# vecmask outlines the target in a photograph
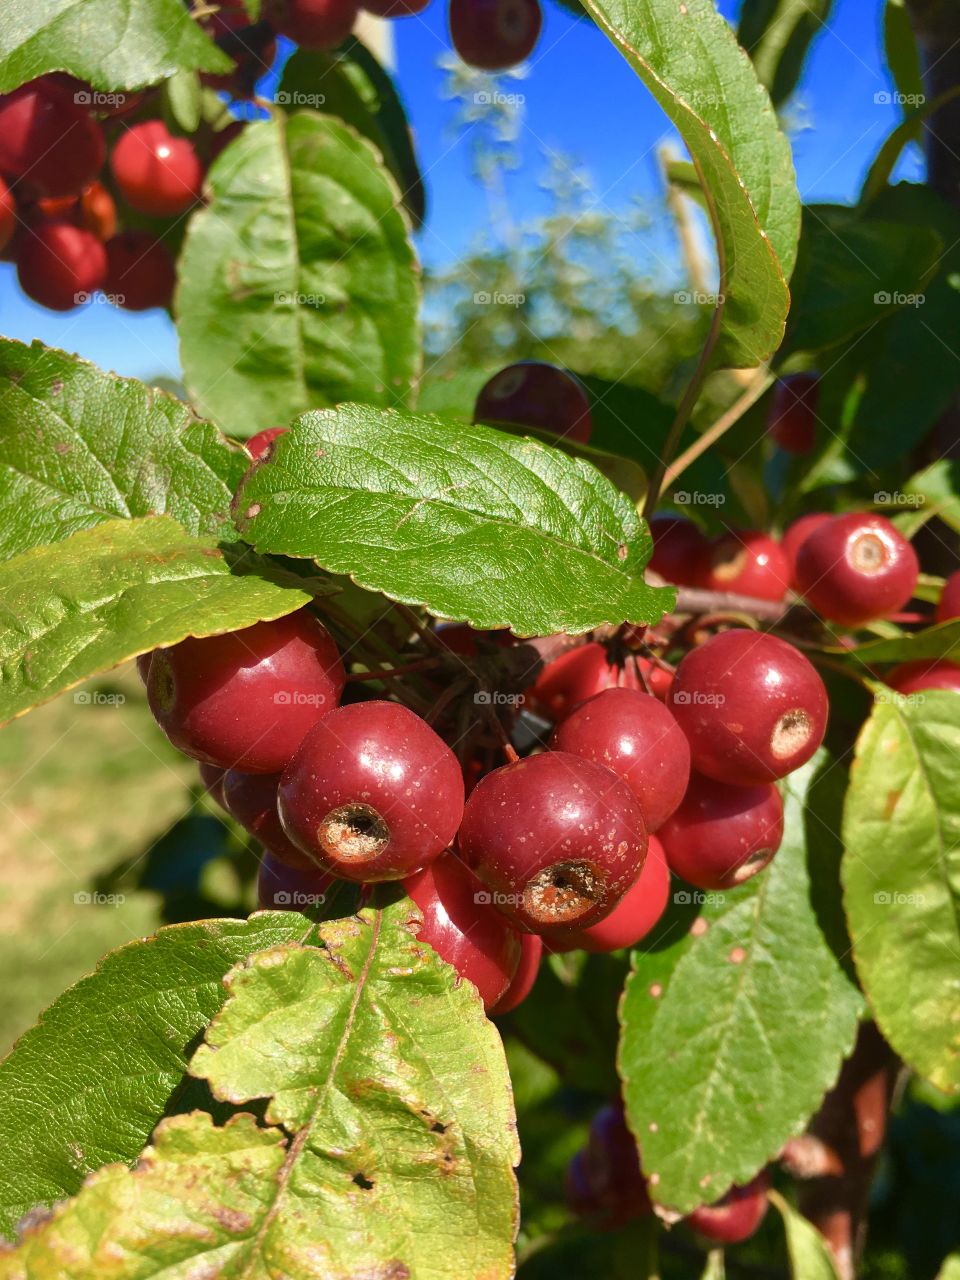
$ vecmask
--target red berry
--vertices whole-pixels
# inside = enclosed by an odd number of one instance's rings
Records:
[[[610,915],[598,923],[584,929],[566,930],[549,939],[547,948],[553,951],[567,951],[581,949],[590,952],[608,952],[634,946],[653,929],[663,915],[669,900],[670,874],[662,844],[656,836],[650,835],[647,857],[637,882],[631,886]]]
[[[289,429],[280,425],[275,427],[267,428],[257,433],[245,442],[245,447],[247,451],[254,460],[261,460],[271,454],[273,441]]]
[[[632,1218],[646,1216],[652,1209],[641,1169],[637,1144],[626,1123],[623,1105],[618,1101],[602,1107],[592,1120],[584,1156],[583,1168],[587,1185],[611,1225],[620,1224]]]
[[[323,904],[327,892],[336,879],[312,865],[308,867],[294,867],[275,858],[270,852],[266,852],[261,862],[257,881],[258,901],[261,909],[300,910]]]
[[[791,585],[795,585],[796,560],[800,547],[806,539],[814,530],[827,523],[831,522],[834,517],[826,513],[814,512],[801,516],[787,527],[782,536],[780,546],[786,557],[789,565]]]
[[[814,446],[816,433],[817,408],[819,397],[819,380],[817,374],[802,373],[788,376],[778,381],[773,395],[768,426],[768,435],[787,453],[801,455],[809,453]]]
[[[154,716],[173,744],[190,757],[246,772],[278,773],[286,766],[308,730],[337,705],[345,678],[337,647],[318,619],[305,609],[277,620],[261,622],[242,630],[201,639],[189,638],[174,646],[156,650],[151,664],[148,697]]]
[[[466,802],[458,843],[465,861],[493,892],[494,903],[523,930],[537,932],[554,925],[589,925],[608,915],[641,871],[648,843],[642,810],[626,782],[604,767],[565,752],[549,751],[504,766],[483,777]]]
[[[257,81],[270,70],[276,55],[276,39],[266,38],[265,27],[252,25],[243,3],[222,3],[219,11],[202,20],[201,24],[235,63],[234,71],[224,74],[201,74],[201,83],[224,90],[238,98],[250,98],[254,96]]]
[[[582,702],[611,687],[620,686],[631,689],[642,689],[641,683],[631,660],[622,667],[612,664],[604,646],[595,642],[588,642],[568,651],[545,665],[532,687],[526,690],[525,697],[528,707],[558,724]]]
[[[838,517],[814,530],[802,543],[796,561],[797,586],[812,608],[830,621],[852,628],[901,610],[913,594],[919,571],[917,556],[911,545],[885,517],[866,513],[852,513]]]
[[[204,791],[222,808],[226,809],[224,797],[224,781],[228,771],[218,766],[200,762],[199,767],[199,775]]]
[[[478,394],[474,411],[474,421],[481,423],[507,423],[526,428],[538,428],[579,443],[586,443],[590,438],[592,426],[590,404],[585,388],[573,374],[549,363],[534,361],[522,361],[505,367],[488,380]]]
[[[44,218],[66,221],[92,232],[102,241],[108,241],[115,233],[117,218],[115,202],[107,189],[99,182],[93,182],[79,195],[44,197],[36,201],[35,208]]]
[[[133,125],[125,131],[113,149],[110,163],[115,182],[124,200],[136,211],[159,217],[173,217],[185,211],[200,198],[203,175],[203,167],[189,139],[173,136],[161,120],[149,120]]]
[[[734,1187],[716,1203],[698,1208],[685,1219],[688,1226],[708,1242],[727,1245],[741,1242],[753,1235],[762,1223],[768,1204],[769,1176],[763,1172],[743,1187]]]
[[[936,608],[936,622],[943,622],[960,617],[960,570],[950,575],[947,579]]]
[[[222,786],[224,808],[277,860],[295,868],[317,868],[316,862],[293,845],[282,828],[278,811],[279,774],[252,774],[230,769],[225,773]]]
[[[674,677],[673,673],[645,658],[638,658],[637,661],[642,678],[652,695],[665,702],[673,683]]]
[[[306,736],[283,775],[280,790],[280,810],[284,828],[294,843],[336,876],[358,882],[400,879],[429,863],[452,844],[463,812],[464,786],[460,766],[453,752],[422,719],[401,705],[383,700],[342,706],[319,723]]]
[[[105,148],[101,129],[84,108],[73,100],[71,93],[55,83],[34,81],[0,98],[0,170],[7,178],[13,178],[28,191],[47,196],[76,195],[95,179],[104,162]]]
[[[364,0],[362,7],[366,10],[379,16],[387,18],[395,18],[414,15],[424,11],[431,0]]]
[[[682,804],[661,830],[660,837],[670,869],[688,883],[704,890],[721,890],[735,887],[759,872],[771,861],[781,843],[783,835],[783,805],[778,789],[772,784],[753,786],[732,786],[695,774]]]
[[[825,731],[828,707],[824,684],[808,659],[790,644],[774,636],[741,628],[713,636],[681,660],[667,703],[690,742],[693,768],[714,778],[737,786],[768,782],[785,776],[805,763],[819,747]]]
[[[469,65],[487,71],[502,71],[522,62],[533,50],[540,32],[542,16],[538,0],[450,0],[449,23],[452,42],[459,56]]]
[[[535,985],[543,952],[543,942],[538,935],[523,933],[514,935],[520,939],[521,953],[518,967],[506,991],[489,1011],[493,1015],[498,1016],[512,1011],[525,1001]]]
[[[423,913],[423,922],[417,934],[420,940],[427,943],[464,978],[473,983],[488,1010],[505,996],[517,971],[521,956],[520,937],[487,901],[489,897],[478,880],[452,854],[436,860],[404,881],[404,890]]]
[[[648,524],[655,548],[648,566],[666,581],[675,585],[702,586],[711,544],[698,527],[685,518],[668,514],[654,515]]]
[[[732,530],[710,544],[702,585],[711,590],[731,592],[766,600],[777,601],[783,600],[789,587],[790,567],[788,558],[774,538],[757,531]]]
[[[354,0],[269,0],[264,6],[263,14],[281,34],[305,48],[321,50],[334,48],[343,42],[352,30],[358,14],[358,3]]]
[[[118,305],[128,310],[139,311],[155,307],[166,307],[171,303],[175,281],[175,271],[172,257],[165,245],[147,232],[130,230],[122,233],[107,242],[108,271],[105,290]]]
[[[953,691],[960,691],[960,665],[944,659],[933,660],[923,659],[902,664],[889,673],[885,678],[885,682],[892,688],[906,695],[937,689]]]
[[[17,254],[17,270],[20,287],[27,296],[49,309],[67,311],[89,300],[90,296],[102,287],[106,279],[107,261],[105,248],[96,236],[67,222],[52,221],[40,225],[28,232],[19,242]]]
[[[555,731],[550,745],[552,749],[569,752],[608,767],[625,780],[641,804],[648,832],[656,831],[682,801],[690,775],[690,749],[686,737],[670,711],[652,695],[630,689],[611,688],[589,699],[574,710]]]
[[[6,183],[0,177],[0,251],[6,248],[13,236],[16,228],[17,216],[17,209],[15,200]]]

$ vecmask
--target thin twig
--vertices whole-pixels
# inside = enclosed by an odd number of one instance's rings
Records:
[[[772,373],[761,369],[756,377],[732,405],[669,466],[665,470],[660,488],[667,488],[695,461],[730,429],[762,396],[776,379]]]

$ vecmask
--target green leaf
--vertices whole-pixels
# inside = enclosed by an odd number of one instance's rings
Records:
[[[795,259],[800,211],[789,144],[779,129],[773,108],[751,65],[712,0],[689,0],[680,6],[673,0],[587,0],[586,7],[639,75],[682,136],[701,177],[709,205],[720,257],[721,333],[715,358],[719,364],[753,367],[768,357],[780,343],[789,303],[787,284]]]
[[[908,495],[917,497],[923,500],[924,513],[930,512],[956,531],[960,531],[960,462],[949,459],[940,459],[912,477],[905,485],[904,492]]]
[[[774,105],[778,107],[791,95],[798,83],[806,55],[813,40],[824,29],[832,8],[832,0],[746,0],[741,13],[737,36],[740,43],[750,54],[759,78],[769,91]]]
[[[310,602],[310,594],[248,553],[232,564],[214,542],[189,536],[169,517],[105,522],[55,545],[35,548],[0,565],[0,722],[7,721],[100,671],[107,670],[140,653],[194,636],[219,634],[285,615]]]
[[[481,629],[511,627],[521,637],[563,630],[578,634],[603,624],[658,619],[674,598],[671,592],[647,586],[642,575],[652,547],[648,531],[627,498],[589,464],[542,443],[484,427],[445,423],[437,419],[346,404],[338,410],[307,414],[279,440],[269,460],[249,472],[234,501],[242,537],[263,552],[311,558],[330,572],[350,575],[359,585],[408,604],[424,605],[433,615],[467,622]]]
[[[802,1128],[836,1078],[842,1060],[852,1047],[862,1000],[844,970],[818,904],[836,897],[836,874],[818,848],[829,829],[816,806],[811,785],[819,769],[830,770],[829,757],[824,752],[784,782],[786,838],[770,867],[736,890],[702,896],[691,890],[675,894],[675,902],[706,900],[695,921],[669,916],[657,948],[636,954],[622,1003],[619,1066],[631,1129],[637,1135],[652,1194],[661,1205],[685,1215],[701,1202],[716,1200],[733,1183],[744,1184]]]
[[[905,0],[886,0],[884,12],[884,49],[888,66],[893,77],[897,92],[909,106],[924,102],[924,88],[920,56]]]
[[[957,785],[957,754],[960,749],[960,698],[948,691],[930,691],[909,698],[889,697],[877,701],[859,739],[843,818],[844,857],[842,871],[844,900],[857,972],[882,1033],[908,1065],[945,1092],[960,1088],[960,1028],[956,1014],[960,992],[960,792]]]
[[[234,435],[241,437],[289,420],[307,409],[356,398],[377,405],[403,404],[419,371],[418,273],[395,186],[370,144],[341,122],[308,111],[251,124],[221,155],[208,172],[212,203],[192,216],[180,261],[176,307],[184,376],[193,401]]]
[[[712,1249],[709,1253],[700,1280],[725,1280],[726,1273],[724,1249],[719,1247]]]
[[[150,3],[119,4],[114,0],[42,0],[6,0],[0,8],[0,92],[6,92],[44,73],[62,69],[104,91],[136,89],[157,83],[181,69],[226,73],[234,65],[201,30],[180,0],[154,0]]]
[[[777,1191],[770,1191],[769,1198],[781,1214],[784,1225],[793,1280],[839,1280],[831,1252],[824,1238],[814,1225],[799,1213]]]
[[[960,93],[960,86],[955,86],[913,110],[888,136],[882,145],[869,170],[860,193],[860,205],[865,205],[887,186],[897,162],[904,148],[911,142],[918,142],[922,139],[926,120]]]
[[[952,620],[910,633],[905,633],[868,642],[851,649],[838,646],[830,646],[828,651],[868,675],[872,675],[875,664],[898,663],[909,661],[947,657],[954,658],[960,653],[960,620]]]
[[[104,957],[96,971],[66,991],[22,1038],[0,1066],[0,1088],[6,1101],[0,1120],[0,1232],[12,1237],[16,1222],[29,1210],[77,1193],[85,1176],[111,1161],[132,1162],[165,1112],[174,1104],[183,1083],[192,1040],[203,1030],[227,997],[221,981],[230,967],[256,951],[303,937],[310,927],[295,912],[260,913],[248,921],[208,921],[164,927],[153,938],[135,941]]]
[[[187,405],[138,381],[107,374],[88,363],[36,342],[29,346],[10,340],[0,340],[0,560],[70,535],[108,519],[162,514],[173,516],[188,532],[234,538],[229,512],[230,500],[250,460],[242,450],[229,445],[211,424],[198,420]]]
[[[174,74],[163,86],[165,110],[179,128],[188,133],[196,132],[202,117],[202,89],[199,77],[195,72],[183,70]]]
[[[960,1253],[955,1253],[946,1258],[936,1280],[960,1280]]]

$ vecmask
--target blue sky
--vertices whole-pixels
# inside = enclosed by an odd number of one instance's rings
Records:
[[[503,86],[525,96],[519,169],[508,177],[507,195],[512,216],[522,222],[546,210],[548,199],[540,186],[549,153],[568,155],[587,170],[606,208],[624,209],[633,198],[657,194],[656,144],[672,134],[659,108],[604,36],[550,1],[545,0],[544,30],[526,78]],[[883,138],[901,117],[899,107],[875,99],[892,87],[884,63],[881,32],[882,0],[836,0],[831,20],[817,37],[789,112],[799,187],[805,201],[852,201]],[[440,94],[446,77],[437,62],[448,48],[444,0],[434,0],[421,16],[395,22],[397,75],[417,140],[430,203],[427,223],[418,240],[421,256],[429,264],[449,263],[483,232],[487,211],[483,196],[471,178],[469,148],[452,130],[453,106]],[[34,305],[19,293],[12,267],[0,263],[0,332],[10,337],[40,340],[81,354],[103,367],[131,376],[178,375],[176,341],[170,320],[159,311],[136,316],[97,302],[63,316]],[[907,153],[897,174],[911,179],[922,175],[920,155]],[[721,0],[720,8],[729,18],[739,7],[734,0]]]

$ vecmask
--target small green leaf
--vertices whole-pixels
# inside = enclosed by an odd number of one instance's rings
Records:
[[[819,768],[830,770],[829,759],[824,752],[784,782],[786,838],[769,867],[737,890],[705,895],[681,889],[675,896],[675,904],[707,899],[695,921],[668,916],[662,940],[636,956],[622,1002],[619,1065],[631,1129],[637,1137],[652,1194],[659,1203],[682,1214],[719,1197],[733,1183],[744,1184],[779,1151],[788,1138],[800,1132],[835,1079],[842,1060],[852,1047],[862,1000],[842,966],[818,906],[837,896],[836,869],[820,856],[821,826],[811,786]]]
[[[0,1120],[0,1232],[12,1237],[16,1222],[29,1210],[77,1193],[85,1176],[111,1161],[132,1162],[183,1085],[191,1044],[227,998],[221,979],[233,965],[256,951],[303,938],[311,929],[295,912],[260,913],[248,921],[210,921],[168,926],[149,939],[135,941],[104,957],[96,971],[66,991],[22,1038],[0,1066],[0,1088],[6,1101]]]
[[[884,12],[884,49],[888,65],[902,103],[911,106],[924,101],[924,88],[920,56],[905,0],[886,0]]]
[[[649,533],[628,499],[590,465],[540,442],[484,427],[445,423],[437,419],[346,404],[339,409],[307,414],[277,442],[269,461],[250,471],[237,494],[235,509],[241,536],[263,552],[311,558],[330,572],[351,575],[359,585],[408,604],[424,605],[431,613],[482,628],[511,627],[521,637],[563,630],[578,634],[608,622],[656,620],[672,605],[673,592],[646,586],[642,573],[652,548]]]
[[[678,5],[675,0],[586,0],[586,7],[635,70],[681,134],[701,176],[719,249],[722,328],[715,359],[721,364],[752,367],[769,357],[780,343],[789,303],[787,284],[795,259],[800,210],[789,144],[780,130],[768,96],[713,0],[691,0]]]
[[[960,698],[950,691],[929,691],[911,698],[879,698],[858,740],[843,821],[844,856],[842,871],[844,899],[857,971],[882,1033],[906,1063],[940,1089],[953,1092],[960,1088],[960,1025],[956,1016],[960,995],[960,792],[957,785],[957,755],[960,750]]]
[[[912,477],[904,487],[904,493],[922,499],[924,513],[929,512],[960,533],[960,462],[950,459],[940,459]]]
[[[759,78],[769,91],[774,105],[778,107],[787,100],[797,86],[805,57],[814,38],[825,28],[832,8],[832,0],[764,0],[763,3],[745,3],[742,8],[737,38],[751,56]]]
[[[192,133],[197,130],[202,116],[202,90],[199,76],[194,71],[180,70],[164,83],[164,107],[176,125],[185,132]]]
[[[769,1198],[781,1214],[784,1225],[790,1262],[792,1280],[839,1280],[833,1258],[824,1238],[814,1225],[799,1213],[777,1191],[770,1191]]]
[[[107,670],[140,653],[194,636],[219,634],[285,615],[310,602],[310,594],[248,553],[232,563],[214,542],[190,537],[169,516],[106,522],[54,545],[35,548],[0,565],[0,723],[13,718],[100,671]]]
[[[700,1280],[725,1280],[726,1275],[724,1250],[720,1248],[714,1248],[709,1253]]]
[[[384,406],[405,403],[419,370],[418,273],[395,186],[370,144],[342,122],[307,111],[248,125],[209,169],[212,203],[192,216],[180,261],[176,309],[185,379],[193,401],[234,436],[245,437],[268,426],[286,423],[305,410],[353,399]]]
[[[877,154],[861,189],[860,204],[865,205],[886,187],[903,150],[910,142],[918,142],[922,139],[926,120],[960,93],[960,86],[955,86],[916,108],[889,134]]]
[[[0,92],[6,92],[42,74],[58,70],[69,72],[103,91],[136,89],[155,84],[181,69],[226,73],[233,65],[200,28],[180,0],[154,0],[150,3],[117,4],[115,0],[42,0],[6,0],[0,8]]]
[[[250,461],[243,450],[229,445],[211,424],[198,420],[187,405],[138,381],[107,374],[88,363],[36,342],[29,347],[16,341],[0,340],[0,559],[65,538],[78,531],[113,518],[168,514],[193,534],[212,534],[225,541],[235,537],[229,517],[230,499]]]
[[[960,620],[952,620],[918,631],[870,641],[851,649],[832,645],[827,651],[866,674],[872,675],[875,664],[898,663],[917,660],[955,657],[960,651]]]

